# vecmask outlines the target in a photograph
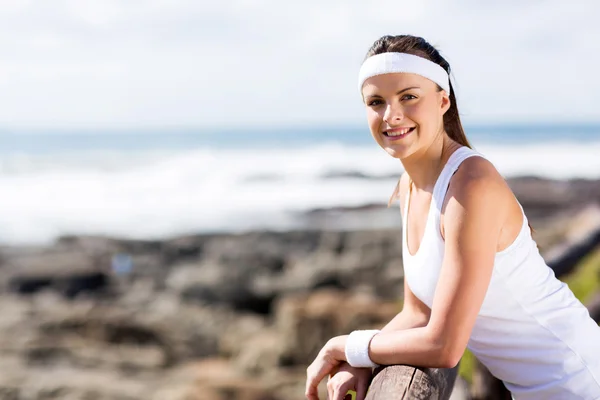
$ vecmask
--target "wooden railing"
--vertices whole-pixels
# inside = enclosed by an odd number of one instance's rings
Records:
[[[409,366],[398,365],[380,367],[376,370],[366,397],[366,400],[436,400],[446,400],[450,398],[457,377],[458,367],[450,369],[417,368]]]

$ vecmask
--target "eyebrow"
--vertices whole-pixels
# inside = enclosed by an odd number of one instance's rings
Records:
[[[399,95],[404,92],[411,89],[420,89],[420,87],[416,87],[416,86],[414,87],[409,87],[401,90],[396,93],[396,95]],[[366,96],[366,98],[382,97],[381,96],[377,94],[374,94]]]

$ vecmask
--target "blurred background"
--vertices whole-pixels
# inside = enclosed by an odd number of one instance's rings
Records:
[[[401,309],[403,272],[400,248],[401,221],[397,207],[385,207],[403,168],[372,141],[356,85],[358,69],[371,43],[385,34],[423,35],[450,62],[459,110],[470,142],[498,167],[527,211],[543,255],[585,304],[594,304],[600,266],[600,111],[598,104],[600,57],[600,3],[591,0],[484,3],[475,1],[342,1],[287,3],[268,0],[217,2],[178,0],[115,1],[61,0],[53,2],[6,0],[0,3],[0,303],[4,316],[0,326],[0,399],[279,399],[303,398],[305,368],[328,338],[359,328],[383,325]],[[473,382],[480,366],[467,352],[454,398],[493,398]]]

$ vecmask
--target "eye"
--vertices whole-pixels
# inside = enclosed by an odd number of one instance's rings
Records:
[[[416,99],[417,97],[411,94],[407,94],[403,96],[402,96],[401,100],[409,100]]]
[[[366,104],[369,106],[376,106],[382,104],[382,101],[379,99],[374,99],[370,101]]]

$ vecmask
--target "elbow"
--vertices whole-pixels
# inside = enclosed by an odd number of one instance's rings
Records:
[[[458,341],[454,340],[446,339],[443,338],[435,341],[435,348],[437,349],[436,366],[434,367],[441,368],[449,368],[447,369],[455,368],[459,363],[463,355],[465,349],[464,346],[457,345]]]
[[[451,369],[456,367],[459,363],[462,357],[462,352],[460,353],[457,351],[450,349],[446,351],[442,351],[439,357],[438,361],[439,363],[438,368],[442,368]]]

